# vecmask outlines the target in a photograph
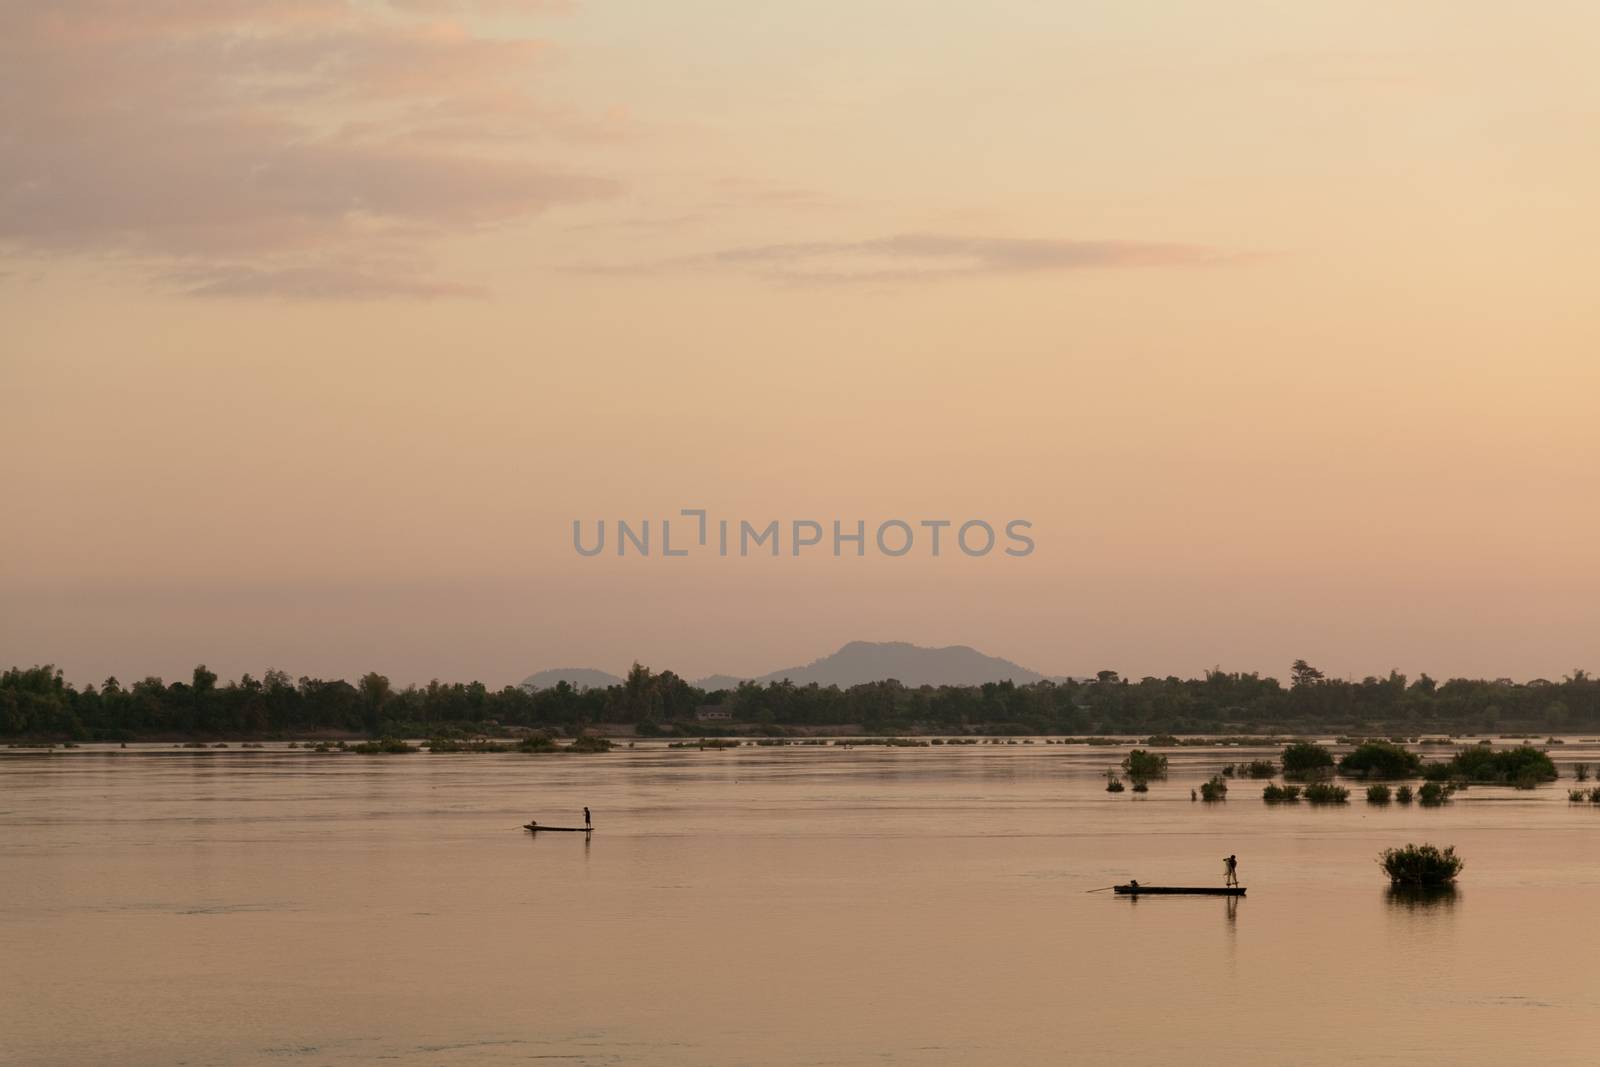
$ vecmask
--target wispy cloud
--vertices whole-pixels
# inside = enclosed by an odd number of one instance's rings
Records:
[[[428,299],[478,297],[487,295],[483,287],[409,275],[404,268],[381,270],[340,267],[294,267],[275,269],[261,269],[246,267],[218,267],[172,274],[168,278],[180,291],[192,296],[222,298],[275,298],[291,300],[343,300]]]
[[[740,270],[780,281],[828,283],[931,280],[1011,273],[1163,267],[1186,267],[1218,263],[1230,257],[1221,250],[1201,245],[1113,240],[1081,240],[977,237],[923,233],[898,235],[857,241],[801,242],[734,247],[696,256],[594,269],[625,273],[673,270]]]
[[[398,0],[390,4],[337,0],[80,0],[71,4],[0,5],[0,245],[29,251],[119,253],[141,258],[160,279],[178,273],[215,280],[192,288],[207,295],[449,295],[473,289],[448,280],[425,281],[437,240],[464,230],[522,219],[559,204],[610,196],[613,182],[546,164],[527,146],[607,133],[614,119],[588,120],[539,100],[534,82],[550,46],[530,37],[482,36],[452,15],[516,14],[557,6],[532,0]],[[351,260],[381,262],[390,276],[340,265]],[[331,283],[328,294],[313,293],[317,278]]]

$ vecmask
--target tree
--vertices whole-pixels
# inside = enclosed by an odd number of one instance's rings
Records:
[[[1304,659],[1296,659],[1292,666],[1292,688],[1297,689],[1306,686],[1314,685],[1325,680],[1323,672],[1311,666]]]
[[[380,725],[382,708],[392,696],[391,682],[387,677],[375,672],[370,672],[361,678],[358,686],[363,710],[363,721],[369,733],[377,733]]]

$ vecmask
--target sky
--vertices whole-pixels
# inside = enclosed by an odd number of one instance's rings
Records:
[[[1193,676],[1213,667],[1278,675],[1300,657],[1330,673],[1545,678],[1600,665],[1600,419],[1600,209],[1600,9],[1589,3],[1266,3],[523,0],[71,0],[0,7],[0,664],[55,663],[75,682],[213,671],[513,682],[542,667],[756,674],[814,659],[853,639],[970,645],[1047,673]],[[871,531],[890,519],[1031,523],[1028,556],[876,552]],[[781,555],[662,557],[660,521],[687,533],[681,509],[785,528]],[[572,534],[603,520],[653,524],[652,555],[579,555]],[[789,548],[789,522],[867,526],[867,554]]]

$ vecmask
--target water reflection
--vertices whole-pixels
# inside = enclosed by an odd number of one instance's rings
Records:
[[[1461,895],[1454,885],[1431,887],[1393,885],[1385,891],[1386,900],[1392,909],[1410,912],[1437,910],[1447,910],[1454,907]]]

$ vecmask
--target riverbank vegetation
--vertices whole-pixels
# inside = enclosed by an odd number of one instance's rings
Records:
[[[606,729],[648,736],[698,737],[706,732],[782,736],[793,730],[886,734],[1066,735],[1150,737],[1149,745],[1183,743],[1183,734],[1234,734],[1239,740],[1323,733],[1356,737],[1492,732],[1509,726],[1525,729],[1518,737],[1600,728],[1600,681],[1579,670],[1560,681],[1410,679],[1397,673],[1353,682],[1329,677],[1298,660],[1287,684],[1254,673],[1208,672],[1201,678],[1155,677],[1128,679],[1109,669],[1092,678],[1033,683],[910,687],[890,679],[845,688],[776,682],[705,691],[673,673],[636,665],[621,684],[582,690],[565,683],[541,690],[436,681],[400,688],[375,671],[353,681],[299,677],[276,669],[226,682],[202,665],[181,681],[150,676],[127,684],[114,677],[78,688],[53,667],[11,668],[0,674],[0,738],[103,740],[294,737],[337,732],[365,738],[459,736],[518,728],[575,734]],[[1329,762],[1284,769],[1286,773],[1315,777]],[[712,705],[721,716],[714,729],[699,716]]]

